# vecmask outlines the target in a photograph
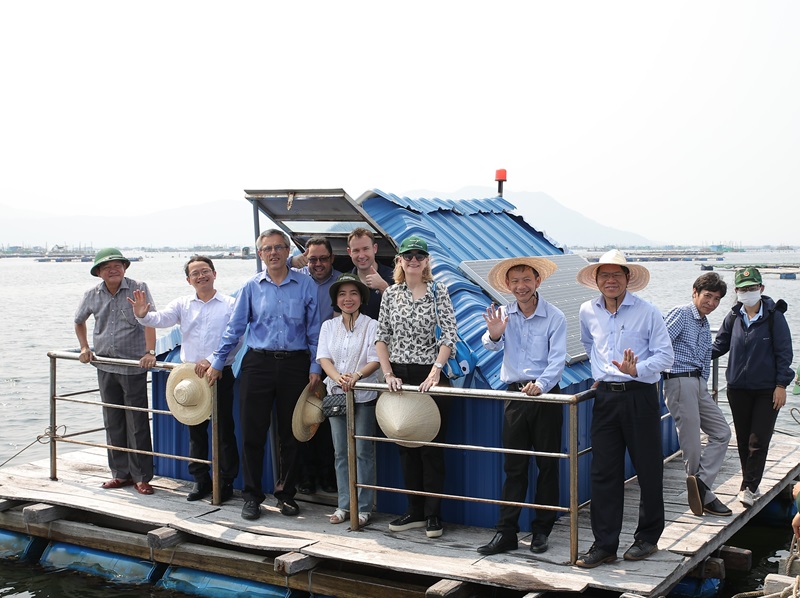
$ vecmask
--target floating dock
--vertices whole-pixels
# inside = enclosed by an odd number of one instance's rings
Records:
[[[519,550],[492,556],[480,556],[475,549],[490,540],[495,530],[446,523],[443,537],[429,540],[421,529],[390,534],[387,523],[396,516],[378,512],[362,531],[350,532],[347,523],[332,525],[327,521],[334,507],[302,501],[300,517],[283,517],[268,499],[261,519],[251,523],[240,518],[242,500],[238,496],[222,506],[186,501],[190,483],[157,476],[152,483],[156,491],[153,496],[141,496],[131,487],[106,491],[99,487],[108,477],[105,451],[87,448],[63,454],[58,460],[59,481],[49,480],[49,459],[0,470],[0,528],[148,560],[262,582],[323,595],[366,598],[441,596],[530,596],[547,591],[580,593],[593,588],[652,597],[663,594],[707,559],[800,473],[800,443],[797,438],[776,428],[761,489],[764,495],[748,510],[736,500],[741,477],[735,441],[730,446],[715,488],[716,495],[733,509],[733,517],[695,516],[688,509],[685,476],[680,458],[667,462],[664,471],[666,527],[659,544],[660,551],[647,560],[632,563],[621,559],[622,553],[632,542],[638,514],[639,490],[635,480],[626,485],[625,514],[618,561],[589,570],[569,565],[569,519],[562,516],[551,534],[549,551],[535,556],[528,549],[531,534],[520,534]],[[579,514],[580,549],[587,550],[592,541],[588,507]]]

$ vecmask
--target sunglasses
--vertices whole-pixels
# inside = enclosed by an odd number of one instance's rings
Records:
[[[421,262],[429,256],[421,253],[404,253],[400,256],[407,262],[414,260]]]

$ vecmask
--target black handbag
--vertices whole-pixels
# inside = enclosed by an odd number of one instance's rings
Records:
[[[323,399],[322,410],[324,417],[329,417],[342,416],[346,415],[346,394],[328,394]]]

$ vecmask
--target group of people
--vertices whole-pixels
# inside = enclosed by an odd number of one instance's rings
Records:
[[[183,335],[181,360],[195,365],[196,375],[218,385],[221,444],[222,501],[230,499],[240,463],[232,411],[234,378],[231,365],[241,346],[247,345],[239,375],[241,459],[244,480],[242,518],[258,520],[266,496],[261,484],[267,434],[275,408],[280,466],[273,492],[282,515],[293,516],[301,512],[294,495],[317,478],[323,487],[332,484],[326,472],[333,471],[339,501],[330,523],[346,521],[350,507],[345,418],[330,417],[328,437],[318,432],[318,442],[298,442],[292,432],[292,417],[298,397],[307,390],[336,394],[349,391],[360,381],[384,380],[390,391],[400,392],[404,384],[416,385],[421,393],[450,383],[442,371],[456,344],[456,318],[446,286],[433,279],[427,241],[413,234],[401,243],[392,269],[376,262],[377,245],[372,232],[358,227],[347,237],[347,251],[355,267],[344,275],[333,269],[332,245],[321,236],[308,240],[305,252],[291,258],[289,237],[275,228],[259,235],[256,249],[266,268],[244,284],[234,299],[215,291],[216,271],[210,258],[194,255],[185,266],[186,279],[195,291],[157,311],[147,286],[124,276],[130,263],[116,248],[98,251],[91,273],[103,281],[85,294],[74,319],[83,363],[93,361],[85,321],[94,315],[94,351],[101,356],[138,360],[139,367],[96,364],[108,444],[135,451],[108,450],[112,479],[102,484],[105,489],[133,485],[141,494],[152,494],[153,465],[151,444],[147,413],[113,409],[113,404],[147,408],[146,370],[155,364],[155,328],[179,324]],[[596,392],[592,415],[591,516],[594,543],[575,563],[588,569],[615,560],[622,526],[626,449],[637,472],[641,494],[638,525],[625,560],[642,560],[655,552],[664,527],[663,470],[658,382],[663,378],[666,403],[675,421],[686,469],[688,503],[693,514],[731,515],[731,511],[712,491],[732,432],[707,389],[711,359],[729,352],[728,389],[743,476],[739,501],[751,507],[756,498],[775,421],[793,377],[791,338],[784,314],[786,304],[763,295],[762,277],[754,267],[735,272],[736,302],[712,343],[707,317],[726,295],[726,284],[716,273],[705,273],[694,282],[691,302],[663,315],[651,304],[634,294],[649,283],[649,271],[614,249],[578,272],[577,281],[601,294],[580,306],[580,337],[590,361]],[[505,307],[486,309],[483,345],[488,351],[504,351],[500,377],[510,390],[533,396],[557,393],[566,361],[566,317],[538,293],[539,285],[558,268],[546,257],[502,259],[489,273],[490,285],[515,299]],[[562,405],[545,400],[506,400],[502,438],[504,449],[561,453]],[[531,552],[546,552],[557,511],[545,507],[559,505],[558,458],[537,455],[536,516],[532,523]],[[398,447],[406,489],[436,495],[444,492],[444,451],[437,446]],[[388,524],[392,532],[424,527],[429,538],[442,536],[440,498],[411,493],[405,513]],[[503,501],[520,504],[527,497],[529,457],[514,451],[504,456]],[[520,506],[502,505],[494,538],[477,552],[494,554],[518,548]],[[376,391],[355,390],[356,435],[375,435]],[[375,484],[375,443],[356,441],[358,483]],[[196,482],[186,499],[199,500],[212,493],[209,466],[194,462],[189,469]],[[207,421],[190,428],[190,457],[208,459]],[[367,524],[376,499],[373,489],[358,488],[358,523]],[[442,421],[434,442],[444,441],[450,400],[434,396]]]

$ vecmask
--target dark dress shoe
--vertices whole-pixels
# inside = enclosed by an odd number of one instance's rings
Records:
[[[477,550],[480,554],[489,555],[497,554],[511,550],[516,550],[518,547],[517,534],[510,532],[502,532],[498,531],[489,543],[478,548]]]
[[[731,516],[733,511],[729,508],[717,498],[712,501],[704,505],[704,512],[712,515],[721,516]]]
[[[594,568],[602,564],[615,561],[618,558],[616,554],[602,549],[593,544],[590,548],[588,552],[578,557],[575,564],[580,567],[585,568]]]
[[[688,503],[693,514],[699,516],[703,516],[703,502],[705,491],[705,484],[697,476],[692,475],[688,476],[686,481],[687,485],[687,495]]]
[[[658,551],[657,545],[641,540],[636,540],[630,548],[624,553],[623,558],[630,561],[638,561],[646,558]]]
[[[531,542],[530,547],[530,551],[537,554],[546,552],[548,548],[548,538],[546,534],[540,533],[534,533]]]
[[[316,486],[314,480],[309,478],[306,478],[299,483],[296,488],[299,493],[308,495],[316,493]]]
[[[203,482],[197,482],[194,484],[192,489],[187,496],[187,501],[196,501],[204,498],[208,496],[212,493],[213,486],[210,480]]]
[[[221,488],[220,499],[221,503],[227,502],[233,498],[234,493],[233,482],[224,482]]]
[[[276,505],[279,509],[282,515],[289,516],[296,516],[300,513],[300,509],[294,499],[289,498],[285,500],[278,500]]]
[[[254,520],[258,519],[261,515],[261,511],[259,502],[254,501],[246,501],[242,509],[241,516],[243,519],[250,520]]]

